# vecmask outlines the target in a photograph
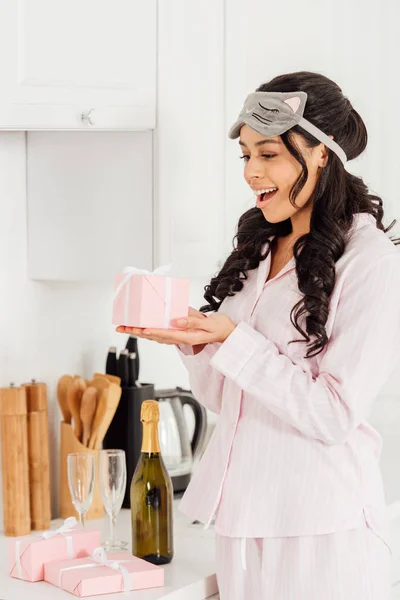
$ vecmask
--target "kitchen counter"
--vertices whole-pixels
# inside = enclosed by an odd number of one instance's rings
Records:
[[[174,501],[174,559],[170,564],[165,566],[165,584],[164,588],[158,588],[132,592],[124,594],[119,593],[96,596],[92,598],[107,598],[107,600],[119,600],[132,594],[136,600],[202,600],[213,597],[217,592],[214,561],[215,557],[214,546],[214,534],[212,530],[204,530],[203,525],[193,525],[177,508],[179,500]],[[10,538],[0,535],[0,600],[20,600],[25,597],[31,600],[65,600],[75,596],[44,582],[29,583],[9,577],[7,568],[8,562],[7,544]],[[124,508],[117,519],[116,538],[128,541],[131,549],[131,537],[130,511]],[[108,517],[101,520],[93,520],[87,521],[87,529],[100,529],[102,534],[102,541],[108,537]],[[62,524],[63,520],[54,520],[50,528],[55,529]]]
[[[123,594],[123,598],[131,595],[137,600],[218,600],[215,572],[214,532],[209,529],[205,531],[202,525],[193,525],[177,508],[179,500],[174,501],[174,526],[175,556],[170,565],[165,566],[165,587]],[[7,569],[8,560],[7,545],[10,538],[0,535],[0,600],[20,600],[25,597],[31,600],[65,600],[75,596],[44,582],[28,583],[9,577]],[[391,525],[391,538],[393,556],[392,600],[400,599],[400,519],[394,519]],[[122,510],[118,518],[116,536],[129,542],[130,548],[130,510]],[[92,529],[100,528],[103,541],[108,535],[108,517],[98,521],[91,520],[87,522],[87,528]],[[110,600],[122,600],[121,593],[92,597]],[[55,529],[62,524],[62,520],[54,520],[51,528]]]

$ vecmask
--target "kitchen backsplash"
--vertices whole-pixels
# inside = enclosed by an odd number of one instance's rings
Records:
[[[32,378],[48,384],[50,444],[54,447],[58,444],[60,414],[56,399],[56,382],[63,373],[89,375],[105,368],[105,359],[108,347],[114,345],[122,349],[128,336],[116,333],[111,321],[113,285],[72,283],[51,283],[31,281],[27,278],[25,164],[25,151],[24,132],[6,132],[0,134],[0,346],[0,386],[8,386],[11,381],[19,384]],[[141,380],[155,383],[158,388],[188,385],[187,373],[180,361],[175,348],[140,340]],[[52,510],[55,515],[58,504],[58,472],[57,455],[54,451],[51,455],[52,496]],[[202,292],[205,281],[193,280],[191,302],[196,307],[202,300]]]

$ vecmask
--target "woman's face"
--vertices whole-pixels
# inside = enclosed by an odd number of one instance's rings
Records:
[[[306,147],[304,137],[292,132],[294,143],[305,159],[309,173],[307,181],[297,198],[295,207],[289,202],[289,193],[302,171],[302,167],[290,153],[279,136],[273,137],[266,137],[252,129],[245,124],[241,129],[239,142],[245,162],[244,171],[244,177],[254,193],[257,207],[261,209],[267,221],[271,223],[281,222],[301,213],[307,212],[311,214],[312,204],[312,193],[315,188],[319,175],[318,167],[326,166],[327,154],[326,148],[322,143],[311,149]],[[273,188],[278,189],[270,194],[264,191]]]

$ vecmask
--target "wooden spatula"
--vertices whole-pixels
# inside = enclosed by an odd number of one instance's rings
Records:
[[[107,408],[107,399],[109,390],[109,386],[112,384],[105,378],[96,377],[90,381],[90,386],[97,388],[97,406],[95,416],[93,422],[90,439],[88,446],[90,449],[94,449],[97,435],[101,422],[105,415]]]
[[[71,423],[71,413],[68,404],[68,391],[73,381],[73,377],[67,374],[62,376],[59,380],[57,384],[57,393],[58,401],[63,418],[66,423]]]
[[[101,449],[103,441],[108,429],[117,409],[121,396],[122,390],[120,386],[115,383],[110,383],[107,396],[105,396],[106,408],[99,425],[96,436],[95,444],[94,448],[98,450]]]
[[[82,434],[82,424],[80,414],[80,410],[82,398],[84,392],[86,388],[86,383],[84,379],[78,376],[75,376],[71,385],[68,390],[68,406],[72,416],[74,424],[74,431],[76,436],[78,440],[81,440]]]
[[[85,389],[83,394],[80,409],[80,417],[82,422],[83,430],[83,435],[82,442],[84,446],[87,446],[90,438],[92,427],[97,406],[97,390],[94,386],[90,386]]]
[[[118,385],[122,384],[121,383],[121,378],[117,376],[109,374],[94,373],[94,378],[105,378],[109,381],[117,384]]]
[[[102,377],[95,377],[89,382],[89,386],[93,386],[94,387],[100,392],[104,389],[108,389],[110,382],[105,376],[100,376]]]

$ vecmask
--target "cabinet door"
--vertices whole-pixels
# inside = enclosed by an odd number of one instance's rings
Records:
[[[0,82],[0,129],[146,129],[155,127],[156,61],[156,0],[30,0],[0,0],[0,64],[2,76]]]
[[[224,225],[224,147],[226,133],[224,123],[224,0],[204,0],[200,2],[189,2],[185,0],[163,0],[159,5],[157,140],[157,148],[155,165],[156,179],[155,241],[156,265],[172,262],[174,274],[196,278],[209,278],[221,256]]]
[[[29,132],[27,136],[27,220],[28,242],[28,273],[31,279],[44,280],[102,282],[113,284],[115,275],[126,266],[135,266],[146,269],[152,269],[153,240],[152,229],[152,132],[94,132],[89,134],[82,132]]]

